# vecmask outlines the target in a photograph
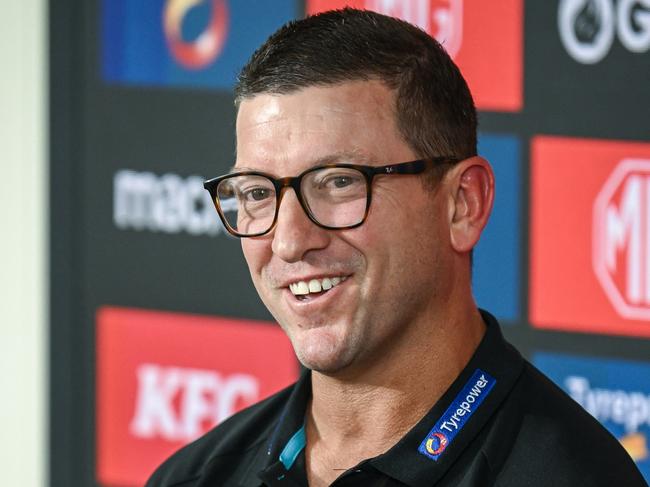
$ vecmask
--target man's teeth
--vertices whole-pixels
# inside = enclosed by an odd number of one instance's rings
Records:
[[[313,279],[307,282],[305,281],[300,281],[295,283],[289,284],[289,288],[294,295],[307,295],[311,293],[318,293],[322,291],[326,291],[336,286],[342,282],[347,278],[344,276],[342,277],[337,277],[318,279]]]

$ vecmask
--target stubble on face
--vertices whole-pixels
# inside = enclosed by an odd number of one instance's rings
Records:
[[[296,263],[288,263],[275,259],[262,269],[258,291],[268,309],[288,336],[293,345],[298,360],[309,369],[325,373],[334,373],[348,366],[353,360],[356,351],[362,348],[362,337],[360,333],[366,314],[362,296],[353,303],[349,296],[344,296],[340,302],[333,303],[332,307],[318,312],[311,313],[307,316],[291,316],[282,305],[282,292],[277,292],[279,288],[278,276],[303,275],[316,267],[325,275],[333,275],[360,276],[364,274],[365,262],[363,255],[354,248],[347,248],[344,256],[334,258],[311,254],[303,261]]]

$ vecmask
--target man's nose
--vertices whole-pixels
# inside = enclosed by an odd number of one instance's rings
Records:
[[[325,248],[328,244],[330,239],[329,231],[318,226],[311,221],[300,204],[296,195],[292,189],[287,189],[281,200],[276,225],[273,231],[272,244],[272,251],[285,262],[296,262],[301,260],[308,251]]]

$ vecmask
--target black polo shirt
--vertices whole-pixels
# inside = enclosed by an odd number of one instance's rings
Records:
[[[616,440],[591,416],[529,363],[503,338],[496,320],[483,311],[487,332],[467,366],[436,404],[402,439],[385,453],[369,459],[342,473],[332,485],[337,487],[352,486],[468,487],[489,486],[509,487],[536,486],[619,486],[634,487],[647,485],[632,460]],[[148,482],[146,487],[215,487],[228,486],[251,487],[289,487],[306,486],[304,416],[311,393],[311,374],[304,372],[296,384],[235,415],[174,455],[159,467]],[[422,367],[436,367],[427,357],[421,357]]]

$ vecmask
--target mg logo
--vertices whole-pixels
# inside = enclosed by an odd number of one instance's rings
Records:
[[[619,163],[597,195],[593,209],[593,242],[592,265],[598,280],[618,314],[627,319],[650,320],[650,159],[624,159]]]
[[[463,31],[463,0],[366,0],[365,7],[369,10],[402,19],[419,27],[437,39],[445,48],[450,56],[454,57],[458,52],[461,46]]]

